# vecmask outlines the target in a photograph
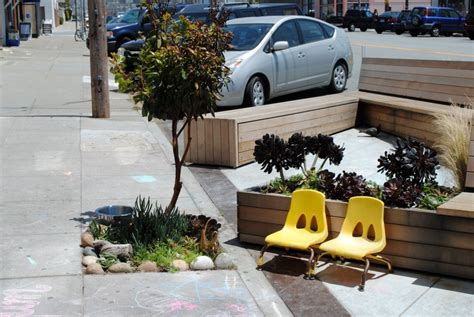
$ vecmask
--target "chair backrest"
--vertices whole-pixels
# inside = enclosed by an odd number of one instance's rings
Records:
[[[381,200],[371,197],[363,196],[351,197],[348,204],[347,213],[341,229],[340,235],[348,235],[352,237],[354,231],[359,224],[360,223],[362,227],[362,237],[368,239],[369,230],[372,225],[374,236],[372,240],[381,244],[381,248],[385,247],[386,241],[384,222],[384,204]]]
[[[293,192],[289,211],[284,226],[293,228],[297,227],[300,218],[304,217],[305,221],[304,229],[306,230],[325,234],[327,236],[328,232],[328,228],[325,210],[325,195],[319,191],[307,189],[301,189]],[[312,225],[317,224],[317,230],[311,229]]]

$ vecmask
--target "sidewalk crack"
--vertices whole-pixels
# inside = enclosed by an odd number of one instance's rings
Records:
[[[441,279],[440,277],[437,277],[427,289],[421,294],[406,308],[401,312],[399,316],[403,316],[409,309],[423,297],[434,285],[438,283]]]

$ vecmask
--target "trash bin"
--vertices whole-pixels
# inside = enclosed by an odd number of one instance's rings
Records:
[[[26,22],[22,22],[21,24],[20,22],[20,40],[24,41],[28,40],[31,35],[31,23]]]
[[[18,31],[10,30],[12,31],[8,31],[6,42],[6,45],[9,46],[19,46],[20,44],[20,38],[19,33]]]

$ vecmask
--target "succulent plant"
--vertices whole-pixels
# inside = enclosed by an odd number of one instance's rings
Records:
[[[349,173],[344,171],[336,177],[335,181],[334,188],[331,194],[331,198],[347,201],[352,197],[357,196],[366,196],[370,195],[370,190],[369,190],[367,182],[363,176],[358,175],[354,172]]]
[[[294,168],[299,168],[305,164],[306,159],[306,155],[309,153],[306,142],[306,137],[303,136],[302,133],[294,133],[288,140],[287,163],[289,167]]]
[[[418,185],[397,178],[393,178],[385,183],[384,184],[382,195],[383,201],[389,206],[405,208],[413,207],[423,196],[423,193]]]
[[[335,173],[331,172],[327,170],[322,170],[317,173],[317,182],[316,189],[322,192],[329,194],[333,192],[335,185]]]
[[[439,167],[439,162],[436,156],[437,155],[436,151],[427,146],[423,143],[410,138],[406,139],[402,139],[398,138],[392,153],[386,152],[378,160],[378,172],[383,172],[388,178],[394,178],[403,179],[411,183],[415,183],[421,187],[425,183],[433,183],[436,177],[436,171]]]
[[[188,226],[187,235],[196,238],[198,241],[201,237],[202,230],[205,228],[206,230],[206,236],[211,239],[213,232],[217,232],[221,228],[221,224],[217,222],[217,220],[207,216],[203,215],[185,215],[188,219]]]
[[[275,169],[275,170],[280,173],[281,180],[285,179],[283,171],[289,169],[288,162],[288,146],[287,142],[279,137],[273,134],[266,134],[260,139],[255,142],[254,155],[257,162],[262,165],[261,169],[265,172],[269,174]]]

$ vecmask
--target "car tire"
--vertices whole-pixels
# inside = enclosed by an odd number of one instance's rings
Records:
[[[409,32],[412,37],[417,37],[419,33],[419,32],[414,30],[410,30]]]
[[[383,30],[379,29],[375,29],[378,34],[382,34],[383,32]]]
[[[433,26],[430,32],[431,37],[439,37],[440,33],[440,30],[438,26]]]
[[[405,32],[401,30],[398,30],[394,32],[398,35],[401,35]]]
[[[350,32],[354,32],[356,28],[355,24],[351,23],[348,28],[349,33]]]
[[[331,82],[329,86],[330,91],[335,93],[339,93],[345,90],[347,82],[348,76],[347,72],[347,68],[343,63],[339,62],[335,65],[335,66],[332,72],[331,78]]]
[[[450,37],[454,34],[451,32],[446,32],[445,31],[444,36],[449,37]]]
[[[361,28],[360,26],[360,30],[363,32],[366,32],[367,30],[367,26],[363,26]]]
[[[468,36],[470,39],[470,40],[474,40],[474,32],[470,32],[469,31]]]
[[[245,91],[244,104],[246,106],[252,107],[265,105],[266,101],[265,90],[266,92],[265,82],[258,76],[253,76],[247,84]]]

